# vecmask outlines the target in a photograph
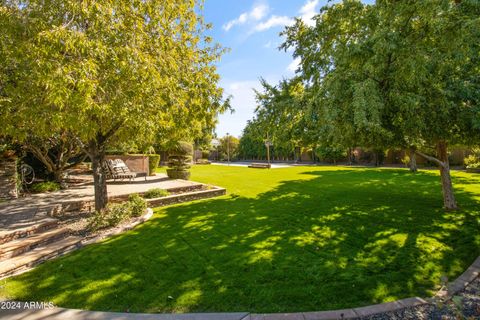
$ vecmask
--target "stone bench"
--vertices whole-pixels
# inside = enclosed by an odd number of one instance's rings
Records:
[[[252,163],[247,167],[252,168],[258,168],[267,169],[271,168],[271,164],[267,163]]]

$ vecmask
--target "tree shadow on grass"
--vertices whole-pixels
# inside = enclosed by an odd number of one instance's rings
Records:
[[[286,181],[254,198],[238,197],[225,197],[159,209],[153,219],[129,233],[108,240],[99,245],[93,245],[60,259],[43,264],[31,272],[7,281],[7,287],[15,299],[53,301],[60,306],[85,309],[140,312],[200,312],[217,311],[284,312],[321,310],[360,306],[413,296],[429,296],[438,288],[442,274],[452,279],[464,271],[480,252],[479,217],[477,195],[458,187],[457,197],[462,206],[461,212],[446,213],[441,208],[442,201],[438,176],[420,172],[413,177],[403,170],[387,170],[355,169],[335,171],[322,170],[305,172],[302,179]]]

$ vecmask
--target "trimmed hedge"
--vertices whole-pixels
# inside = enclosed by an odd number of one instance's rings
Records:
[[[147,155],[149,159],[149,171],[150,175],[154,175],[159,164],[161,159],[160,155],[156,154],[147,154]]]

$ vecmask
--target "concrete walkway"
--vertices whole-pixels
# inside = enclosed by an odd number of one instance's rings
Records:
[[[3,231],[8,231],[33,225],[38,221],[48,217],[48,212],[53,208],[64,203],[86,201],[94,201],[94,190],[92,181],[88,181],[74,186],[68,189],[47,193],[29,195],[18,199],[0,203],[0,233]],[[199,185],[199,183],[190,181],[180,180],[172,180],[163,174],[157,174],[156,176],[148,177],[146,182],[144,178],[138,178],[133,181],[124,181],[108,182],[108,197],[113,197],[143,192],[153,188],[168,189],[182,187],[189,187]]]

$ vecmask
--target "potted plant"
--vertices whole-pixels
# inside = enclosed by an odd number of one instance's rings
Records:
[[[181,179],[188,180],[190,177],[190,172],[189,170],[192,157],[191,157],[193,150],[192,145],[187,142],[181,141],[176,144],[170,151],[170,155],[168,158],[168,165],[167,174],[169,178],[174,179]]]

